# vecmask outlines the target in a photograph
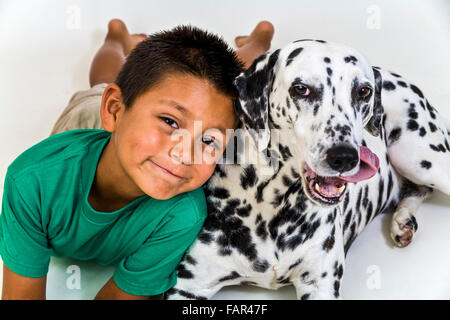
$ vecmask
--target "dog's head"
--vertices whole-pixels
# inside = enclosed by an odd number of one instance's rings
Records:
[[[304,40],[295,42],[272,53],[267,53],[256,59],[249,69],[242,73],[235,81],[240,97],[236,111],[246,129],[256,130],[256,134],[252,135],[260,151],[266,149],[270,141],[270,130],[280,130],[280,143],[289,146],[298,164],[306,194],[314,201],[323,205],[334,205],[342,200],[348,182],[356,182],[367,179],[376,174],[379,163],[378,158],[366,147],[362,145],[364,127],[374,136],[380,135],[381,117],[383,112],[381,104],[381,77],[379,72],[370,66],[363,56],[353,49],[343,45],[314,40]]]

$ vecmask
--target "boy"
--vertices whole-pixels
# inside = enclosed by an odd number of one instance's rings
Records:
[[[269,22],[260,22],[250,36],[236,38],[239,59],[219,38],[195,28],[182,27],[148,36],[140,34],[130,35],[121,20],[110,20],[105,41],[92,62],[90,74],[91,90],[75,94],[54,127],[53,135],[22,153],[8,168],[5,180],[0,221],[0,251],[4,265],[2,299],[45,299],[46,277],[51,254],[83,260],[93,260],[102,265],[117,265],[114,275],[97,294],[96,299],[143,299],[166,292],[176,281],[175,269],[185,251],[195,239],[206,216],[206,206],[202,186],[213,173],[215,165],[204,161],[204,149],[212,146],[220,154],[225,148],[225,129],[235,127],[237,121],[233,113],[232,100],[236,95],[231,81],[242,71],[242,61],[247,68],[254,59],[269,48],[274,29]],[[176,129],[184,129],[190,136],[188,148],[171,139]],[[201,120],[202,130],[199,134],[194,131],[194,120]],[[204,135],[205,130],[218,127],[215,135]],[[201,163],[192,162],[196,152],[200,152]],[[193,148],[198,141],[202,145],[201,150]],[[97,108],[101,97],[100,116]]]

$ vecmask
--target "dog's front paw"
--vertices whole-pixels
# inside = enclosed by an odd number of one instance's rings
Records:
[[[411,242],[417,230],[418,226],[415,216],[406,215],[406,217],[402,219],[402,215],[399,215],[397,218],[393,219],[391,227],[391,237],[396,245],[401,248],[408,246]]]

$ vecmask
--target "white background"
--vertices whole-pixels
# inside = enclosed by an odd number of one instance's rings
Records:
[[[344,43],[356,48],[366,56],[371,63],[403,75],[421,88],[433,106],[450,118],[450,1],[442,0],[339,1],[261,0],[202,0],[102,1],[60,0],[48,1],[0,0],[0,191],[3,192],[3,182],[7,167],[22,151],[47,137],[55,121],[75,91],[88,88],[89,64],[104,38],[108,21],[113,18],[122,18],[127,24],[130,32],[150,33],[182,24],[192,24],[222,35],[232,46],[235,35],[248,34],[259,20],[270,20],[276,27],[272,48],[277,48],[297,39],[312,38]],[[389,237],[390,216],[380,216],[357,238],[349,252],[343,282],[342,293],[343,299],[450,299],[450,198],[436,192],[420,209],[418,216],[419,231],[412,244],[404,249],[394,248]],[[114,269],[68,259],[52,259],[48,280],[48,299],[91,299],[111,275]],[[295,293],[292,287],[271,291],[254,287],[230,287],[216,294],[215,299],[295,299]],[[69,265],[80,266],[81,289],[68,289],[66,282],[71,277],[66,271]]]

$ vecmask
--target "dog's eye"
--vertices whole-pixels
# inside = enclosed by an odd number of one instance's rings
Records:
[[[293,86],[293,89],[295,93],[301,96],[308,96],[310,94],[310,90],[307,86],[300,84],[298,84]]]
[[[361,99],[366,99],[371,96],[372,92],[372,89],[369,87],[365,87],[367,86],[359,88],[358,93],[358,97]]]

